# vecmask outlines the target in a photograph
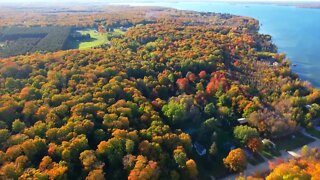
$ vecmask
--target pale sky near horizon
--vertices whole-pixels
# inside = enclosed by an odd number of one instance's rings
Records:
[[[158,2],[160,1],[152,0],[0,0],[0,3],[6,2],[4,3],[24,3],[41,2],[50,3],[77,2],[93,2],[91,1],[98,2],[103,2],[108,3],[108,2],[112,3],[117,2],[126,2],[130,3],[135,2]],[[320,2],[320,0],[202,0],[205,1],[228,1],[226,2],[235,1],[240,1],[255,2],[259,1],[260,2]],[[164,0],[167,2],[178,2],[178,1],[182,2],[184,0]],[[194,1],[196,2],[198,0],[185,0],[188,1]]]
[[[104,3],[142,3],[163,2],[211,2],[209,1],[216,2],[255,2],[260,3],[258,2],[283,3],[308,3],[306,2],[315,3],[320,3],[320,0],[0,0],[0,5],[23,5],[36,5],[34,6],[43,5],[56,5],[60,4],[71,5],[78,3],[83,4],[88,4],[88,3],[92,4],[99,3],[99,4]]]

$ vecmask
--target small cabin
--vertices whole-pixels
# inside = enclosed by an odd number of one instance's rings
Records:
[[[206,154],[206,150],[202,145],[197,142],[194,143],[194,149],[195,147],[197,154],[198,152],[198,155],[202,156]]]
[[[244,125],[248,123],[248,120],[245,118],[240,118],[237,120],[239,124]]]

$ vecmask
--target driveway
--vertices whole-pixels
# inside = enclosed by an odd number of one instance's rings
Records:
[[[261,172],[261,173],[269,171],[269,162],[273,162],[274,163],[279,159],[281,159],[285,161],[292,157],[285,151],[281,151],[281,156],[278,157],[271,160],[265,159],[265,162],[261,163],[257,165],[253,166],[249,164],[248,165],[245,171],[242,172],[243,175],[248,176],[252,175],[257,172]],[[306,136],[311,137],[316,140],[315,141],[308,144],[307,144],[310,150],[311,149],[320,146],[320,140],[317,138],[308,134],[304,129],[300,132]],[[239,173],[238,173],[226,177],[221,180],[233,180],[241,174]],[[291,151],[298,153],[299,155],[300,153],[301,147]]]

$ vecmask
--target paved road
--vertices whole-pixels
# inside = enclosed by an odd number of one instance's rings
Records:
[[[249,164],[246,169],[242,174],[246,176],[252,175],[257,172],[267,172],[269,169],[269,161],[274,163],[275,162],[279,159],[285,160],[285,161],[292,157],[292,156],[290,157],[288,153],[286,151],[282,151],[280,156],[271,160],[266,160],[266,158],[264,163],[261,163],[255,166],[253,166]],[[305,130],[300,131],[306,136],[307,136],[311,137],[315,139],[315,141],[308,144],[305,144],[311,149],[320,146],[320,141],[318,138],[314,137],[309,134],[305,132]],[[233,180],[241,174],[234,174],[221,179],[224,180]],[[297,152],[296,153],[300,154],[301,147],[296,149],[291,151]]]

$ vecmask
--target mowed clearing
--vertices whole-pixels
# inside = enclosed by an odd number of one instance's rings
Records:
[[[102,33],[99,32],[93,29],[89,29],[87,30],[81,30],[77,31],[82,35],[86,35],[89,34],[90,36],[90,40],[86,41],[79,41],[75,42],[75,47],[79,49],[88,49],[101,46],[109,43],[108,36],[115,35],[121,35],[125,33],[119,29],[115,29],[114,32]]]
[[[79,49],[87,49],[100,46],[105,44],[109,43],[108,38],[106,37],[108,37],[107,33],[99,33],[98,31],[94,30],[82,30],[77,32],[81,33],[83,35],[89,34],[92,40],[90,41],[84,42],[80,42],[78,46]]]

